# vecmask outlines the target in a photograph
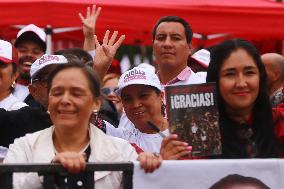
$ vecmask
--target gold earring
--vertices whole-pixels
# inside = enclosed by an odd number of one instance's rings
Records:
[[[16,82],[14,80],[11,86],[14,90],[16,83]]]
[[[95,125],[96,125],[98,114],[98,110],[96,109],[94,109],[90,118],[90,123],[94,124]]]

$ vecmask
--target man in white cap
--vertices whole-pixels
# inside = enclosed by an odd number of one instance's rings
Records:
[[[27,96],[26,101],[30,106],[35,107],[39,107],[43,109],[43,110],[47,110],[47,101],[48,97],[47,90],[47,79],[49,74],[55,69],[57,65],[62,64],[68,63],[67,59],[64,56],[60,55],[49,55],[45,54],[40,58],[35,61],[31,66],[30,73],[31,80],[31,84],[29,84],[29,90],[30,94]]]
[[[15,45],[17,52],[18,56],[19,68],[19,76],[17,79],[14,94],[16,97],[23,101],[25,101],[25,100],[29,93],[28,86],[30,82],[30,68],[33,62],[44,54],[46,50],[46,35],[44,31],[38,27],[32,24],[30,24],[20,30],[17,35],[17,38],[14,45]]]
[[[68,62],[64,56],[60,55],[44,55],[38,59],[32,64],[31,69],[31,73],[32,83],[29,87],[31,93],[30,98],[33,102],[34,106],[40,106],[38,107],[33,107],[29,106],[13,111],[5,111],[4,109],[0,109],[0,121],[1,125],[0,130],[0,146],[8,147],[14,140],[16,138],[23,136],[27,133],[34,132],[48,127],[52,125],[49,115],[47,112],[47,102],[48,98],[47,89],[47,76],[60,64],[64,64]]]

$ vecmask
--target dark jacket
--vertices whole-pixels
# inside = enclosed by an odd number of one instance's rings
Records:
[[[0,146],[8,147],[10,145],[9,144],[13,143],[15,138],[18,138],[24,136],[25,134],[35,132],[46,128],[52,125],[52,123],[49,116],[46,112],[41,110],[37,108],[32,108],[28,106],[22,108],[18,110],[11,111],[7,111],[4,109],[0,109]]]

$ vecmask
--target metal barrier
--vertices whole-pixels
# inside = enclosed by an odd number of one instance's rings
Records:
[[[59,164],[0,164],[0,184],[1,188],[8,189],[13,189],[13,173],[18,172],[37,172],[39,175],[44,177],[43,182],[43,189],[55,189],[55,179],[56,175],[66,176],[70,178],[71,182],[67,181],[67,189],[75,188],[76,183],[72,182],[72,178],[75,176],[83,176],[84,180],[85,180],[85,184],[84,188],[89,189],[93,189],[95,186],[94,175],[96,171],[122,171],[123,173],[122,181],[122,185],[124,189],[133,189],[133,171],[134,165],[130,161],[126,163],[87,163],[85,171],[81,173],[77,174],[69,174],[63,166]]]

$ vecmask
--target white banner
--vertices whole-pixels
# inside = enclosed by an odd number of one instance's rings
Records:
[[[153,173],[145,174],[143,170],[139,167],[139,162],[135,162],[134,175],[133,179],[134,189],[207,189],[216,182],[222,178],[230,174],[238,174],[244,176],[254,177],[261,180],[261,181],[272,189],[284,189],[284,160],[280,159],[264,159],[226,160],[220,159],[218,160],[190,160],[168,161],[163,161],[162,166]]]

